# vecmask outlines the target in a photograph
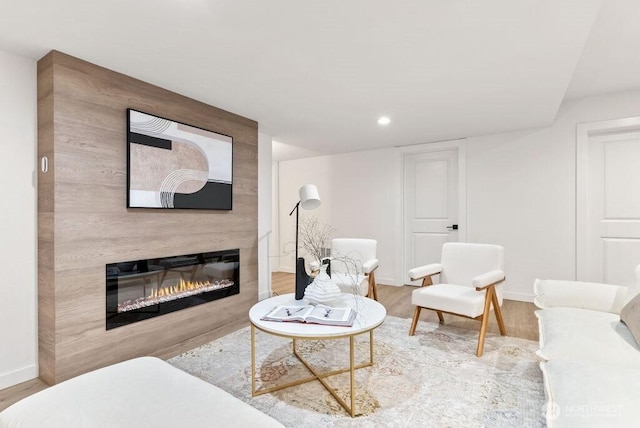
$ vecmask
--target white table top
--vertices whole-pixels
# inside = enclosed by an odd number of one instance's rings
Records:
[[[259,329],[278,335],[300,338],[326,338],[345,337],[368,331],[382,324],[386,315],[386,310],[383,305],[372,299],[343,293],[341,297],[329,306],[344,307],[350,306],[356,309],[357,314],[352,327],[339,326],[331,326],[301,323],[265,321],[260,319],[273,308],[280,305],[296,305],[303,306],[309,303],[304,300],[295,300],[293,293],[266,299],[255,304],[249,311],[250,322]]]

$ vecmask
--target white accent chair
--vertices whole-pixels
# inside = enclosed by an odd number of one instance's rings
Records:
[[[422,307],[437,312],[440,322],[444,323],[443,313],[453,314],[482,321],[476,355],[482,357],[489,313],[493,305],[501,335],[506,335],[506,333],[500,308],[503,301],[501,283],[505,280],[504,267],[504,248],[498,245],[463,243],[445,243],[442,248],[441,263],[429,264],[409,270],[409,277],[413,280],[422,279],[422,287],[412,292],[412,304],[416,305],[409,335],[414,335]],[[433,284],[432,276],[439,274],[439,284]]]
[[[364,295],[377,301],[377,292],[375,278],[375,271],[379,265],[379,261],[376,257],[377,245],[377,241],[372,239],[340,238],[332,239],[331,246],[331,277],[343,293],[353,293],[355,285],[357,294]]]

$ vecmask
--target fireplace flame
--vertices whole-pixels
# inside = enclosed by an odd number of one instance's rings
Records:
[[[152,289],[149,298],[154,299],[161,297],[166,297],[171,295],[176,294],[182,293],[188,291],[194,291],[205,288],[211,286],[211,281],[186,281],[182,278],[178,283],[174,285],[161,287],[157,289]]]
[[[186,281],[182,279],[177,283],[173,285],[169,285],[152,289],[149,296],[143,297],[133,300],[128,300],[118,304],[118,312],[124,312],[154,305],[167,302],[181,298],[198,294],[205,292],[217,290],[230,287],[234,285],[234,281],[224,278],[219,280],[215,279],[213,281]]]

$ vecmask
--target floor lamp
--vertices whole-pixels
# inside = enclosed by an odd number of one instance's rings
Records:
[[[295,211],[296,215],[296,230],[295,253],[296,266],[295,281],[295,300],[301,300],[304,296],[304,292],[308,284],[310,279],[306,272],[304,258],[298,256],[299,213],[299,208],[301,207],[307,210],[311,210],[317,208],[321,203],[318,191],[315,185],[307,184],[299,188],[299,200],[289,215],[290,217]]]

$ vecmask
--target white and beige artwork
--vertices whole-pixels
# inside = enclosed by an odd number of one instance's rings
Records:
[[[232,201],[232,138],[221,134],[129,109],[128,145],[129,167],[128,184],[128,207],[136,208],[218,209],[230,210]]]

